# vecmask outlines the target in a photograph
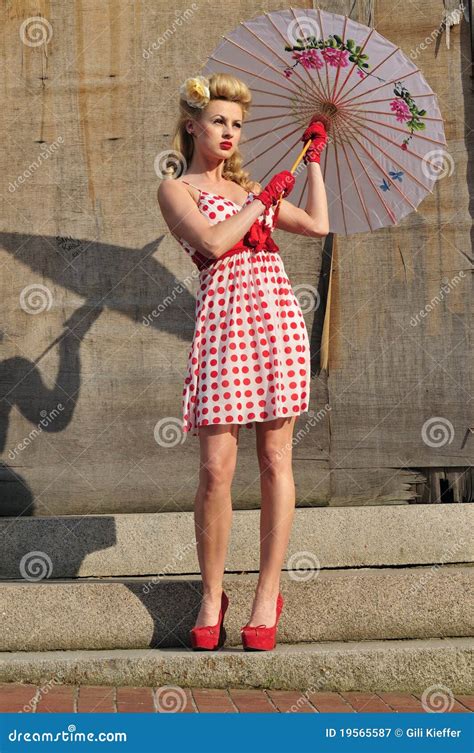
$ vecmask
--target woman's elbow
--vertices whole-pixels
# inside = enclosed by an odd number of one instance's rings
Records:
[[[213,236],[214,235],[210,233],[204,235],[201,242],[201,253],[209,258],[218,258],[221,252],[220,245],[216,241]]]
[[[330,231],[329,228],[328,224],[323,224],[319,223],[315,225],[314,225],[312,229],[312,235],[315,237],[324,237],[328,235]]]
[[[300,234],[311,237],[323,237],[329,235],[329,228],[327,224],[315,223],[301,229]]]

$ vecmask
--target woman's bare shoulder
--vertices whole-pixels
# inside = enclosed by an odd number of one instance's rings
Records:
[[[188,193],[188,192],[183,182],[178,179],[169,179],[169,178],[161,181],[158,187],[157,192],[158,199],[167,199],[171,197],[180,195],[184,192]]]
[[[196,200],[184,182],[178,179],[165,179],[160,182],[157,191],[157,199],[162,211],[166,211],[169,207],[177,205],[182,206],[191,206],[185,202],[191,202],[196,204]],[[194,194],[194,189],[192,189]]]

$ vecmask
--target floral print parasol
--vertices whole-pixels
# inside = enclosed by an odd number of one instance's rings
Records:
[[[240,146],[246,168],[257,181],[262,182],[301,158],[302,134],[313,115],[320,115],[328,131],[328,143],[322,154],[321,167],[328,198],[330,231],[346,235],[394,225],[417,207],[441,175],[448,157],[442,119],[436,97],[420,70],[399,48],[376,31],[345,16],[320,10],[289,8],[244,21],[222,41],[208,59],[203,71],[204,75],[219,71],[231,73],[245,81],[252,91],[251,111],[244,123],[244,131]],[[305,205],[308,177],[302,161],[295,171],[296,185],[287,200],[299,206]]]

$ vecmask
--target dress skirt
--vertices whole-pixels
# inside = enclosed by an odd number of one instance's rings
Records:
[[[287,275],[280,254],[266,251],[243,251],[221,259],[208,268],[201,270],[195,310],[195,329],[189,353],[182,397],[183,432],[198,436],[200,427],[221,424],[239,424],[251,429],[255,423],[293,416],[308,410],[310,385],[310,353],[308,333],[302,312]]]

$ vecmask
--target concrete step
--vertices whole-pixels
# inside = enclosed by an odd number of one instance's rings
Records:
[[[184,576],[148,578],[48,580],[36,583],[13,581],[0,583],[0,651],[25,651],[127,649],[189,647],[188,632],[195,622],[201,599],[201,581]],[[279,626],[279,642],[288,644],[306,642],[463,637],[473,635],[473,568],[469,566],[446,565],[442,567],[372,568],[286,572],[282,574],[281,588],[285,603]],[[227,575],[223,583],[230,602],[226,617],[227,645],[240,646],[240,627],[248,620],[257,580],[257,574]]]
[[[62,651],[0,654],[0,683],[30,683],[41,687],[44,694],[53,685],[63,684],[86,685],[166,687],[176,704],[183,695],[183,688],[263,688],[301,691],[303,704],[305,693],[324,691],[395,692],[424,693],[442,686],[448,701],[452,694],[473,693],[473,640],[466,638],[428,640],[306,643],[293,645],[278,644],[273,652],[245,652],[241,649],[224,648],[219,651],[206,653],[187,650],[139,649],[103,651]]]
[[[0,518],[0,579],[24,577],[23,572],[40,578],[44,572],[55,578],[136,576],[157,573],[169,575],[199,573],[192,512],[137,514]],[[474,527],[474,504],[457,504],[368,506],[296,509],[287,555],[286,569],[391,566],[473,562],[474,558],[474,538],[468,534]],[[234,510],[226,567],[229,572],[259,571],[259,510]]]

